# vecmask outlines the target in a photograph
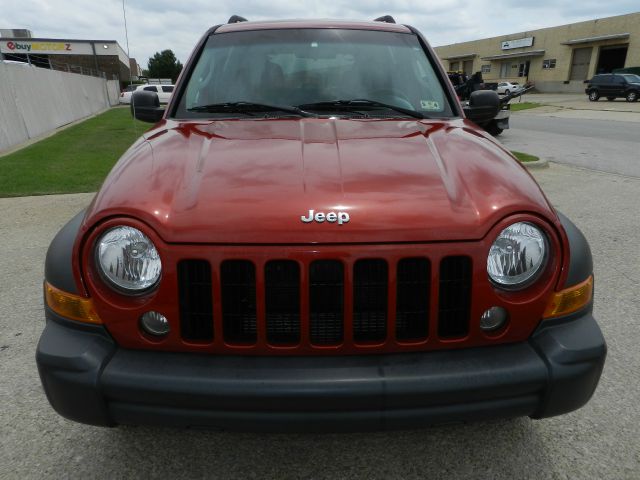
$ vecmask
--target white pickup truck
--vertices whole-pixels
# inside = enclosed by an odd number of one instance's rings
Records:
[[[142,84],[140,85],[131,85],[121,92],[120,99],[120,104],[130,104],[133,92],[142,90],[157,93],[160,103],[164,104],[168,103],[174,89],[174,85],[167,85],[163,84],[159,85]]]

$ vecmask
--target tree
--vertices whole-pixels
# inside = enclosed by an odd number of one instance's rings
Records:
[[[181,63],[176,57],[172,50],[168,49],[160,52],[156,52],[148,61],[148,76],[152,78],[171,78],[174,83],[181,72],[183,66]]]

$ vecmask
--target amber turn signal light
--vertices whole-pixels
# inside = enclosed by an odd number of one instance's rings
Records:
[[[90,299],[71,294],[56,288],[45,281],[44,286],[46,303],[53,311],[64,318],[81,322],[95,324],[102,324],[101,320],[96,312]]]
[[[593,294],[593,276],[590,276],[586,281],[559,292],[554,293],[546,309],[543,317],[546,319],[567,315],[575,312],[587,305],[591,301]]]

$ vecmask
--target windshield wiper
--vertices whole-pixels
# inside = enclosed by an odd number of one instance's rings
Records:
[[[254,112],[274,112],[279,111],[294,114],[303,117],[316,117],[317,115],[305,111],[298,107],[292,106],[271,105],[244,101],[238,101],[234,102],[230,102],[195,106],[187,110],[189,111],[198,112],[221,113],[234,113],[236,112],[250,114]]]
[[[350,100],[339,100],[320,102],[300,105],[297,107],[312,110],[340,110],[353,109],[361,109],[369,107],[374,108],[383,108],[395,111],[402,114],[416,118],[423,119],[427,117],[418,111],[380,102],[378,101],[366,99],[354,99]]]

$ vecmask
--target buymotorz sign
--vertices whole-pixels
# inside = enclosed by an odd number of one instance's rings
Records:
[[[0,42],[0,52],[10,54],[65,54],[69,55],[88,54],[92,53],[91,45],[87,43],[47,41],[28,41],[8,40]]]

